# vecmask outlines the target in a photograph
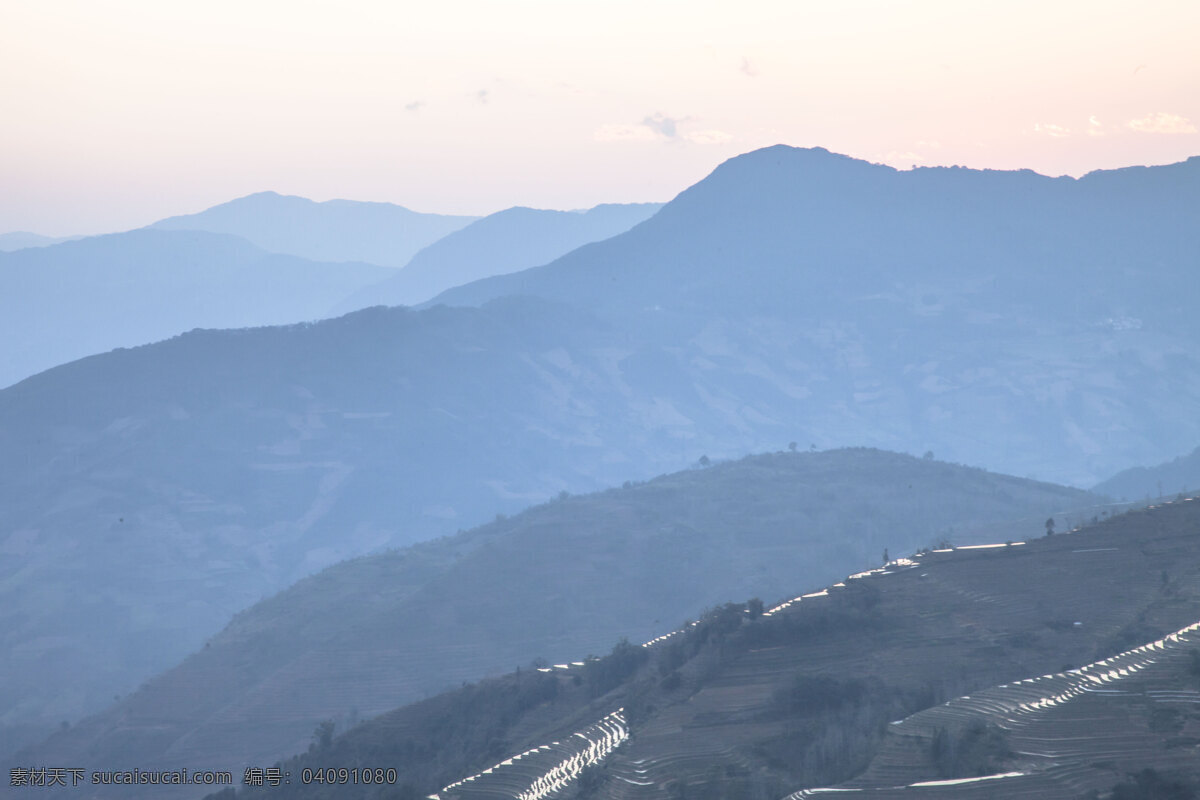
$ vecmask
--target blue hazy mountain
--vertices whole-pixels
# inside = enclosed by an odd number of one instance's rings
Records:
[[[783,447],[870,445],[1085,487],[1132,464],[1161,462],[1177,452],[1177,441],[1200,441],[1196,253],[1200,251],[1200,161],[1053,179],[1030,173],[941,169],[901,172],[820,151],[777,147],[734,158],[630,231],[577,249],[550,264],[453,290],[441,297],[464,307],[376,308],[309,325],[190,333],[153,345],[96,356],[55,368],[0,392],[0,607],[5,613],[0,711],[5,721],[34,713],[69,718],[178,660],[243,607],[336,560],[455,532],[566,491],[587,491],[682,468],[705,455],[714,460]],[[71,670],[81,659],[92,665],[84,677]]]
[[[0,386],[5,386],[53,366],[118,347],[129,347],[163,339],[197,327],[231,328],[296,322],[322,317],[332,299],[379,280],[392,270],[370,264],[318,263],[264,251],[235,236],[194,231],[164,231],[143,229],[0,254],[0,337],[11,345],[0,351]]]
[[[473,304],[514,293],[576,304],[652,341],[671,341],[676,349],[654,368],[674,387],[660,396],[664,405],[721,368],[739,373],[742,390],[730,396],[725,382],[710,401],[728,410],[730,430],[798,429],[818,444],[864,441],[908,450],[936,442],[938,456],[1085,486],[1132,463],[1156,462],[1176,453],[1176,441],[1200,441],[1200,419],[1188,411],[1200,398],[1200,282],[1195,280],[1200,239],[1200,156],[1173,165],[1094,172],[1080,179],[956,168],[898,170],[829,153],[778,146],[735,157],[672,201],[651,219],[623,235],[578,249],[547,265],[449,290],[431,303]]]
[[[394,204],[343,200],[316,202],[300,197],[261,192],[215,206],[199,213],[172,217],[154,223],[151,227],[166,230],[198,230],[239,236],[267,251],[292,255],[318,261],[358,261],[400,268],[422,248],[475,221],[478,217],[419,213]]]
[[[1180,299],[1155,296],[1156,285],[1188,275],[1196,263],[1182,247],[1200,239],[1194,220],[1200,205],[1200,156],[1175,165],[1094,172],[1082,178],[1050,178],[1028,171],[1011,172],[929,167],[904,172],[815,149],[776,146],[735,157],[670,202],[648,223],[605,243],[575,251],[548,265],[451,289],[434,302],[471,305],[499,295],[532,294],[637,315],[647,304],[674,311],[693,307],[739,313],[822,308],[831,300],[843,305],[859,296],[893,292],[925,282],[959,293],[968,291],[980,301],[1054,305],[1058,315],[1087,319],[1096,314],[1114,315],[1141,302],[1162,300],[1162,311],[1199,325]],[[943,298],[928,297],[922,305],[943,308]],[[1034,292],[1029,279],[1038,279],[1040,292]]]
[[[687,465],[698,457],[690,444],[662,452],[654,409],[623,403],[621,386],[567,387],[561,378],[576,368],[599,377],[609,366],[594,345],[618,334],[566,307],[529,299],[511,299],[474,309],[372,309],[312,325],[189,333],[156,344],[110,352],[48,370],[0,391],[0,666],[0,722],[76,720],[197,648],[242,608],[333,562],[389,546],[398,546],[453,532],[568,490],[595,489],[654,472],[659,464]]]
[[[0,252],[9,252],[27,248],[44,247],[80,237],[51,237],[22,231],[0,234]]]
[[[1200,447],[1190,453],[1179,456],[1167,462],[1148,467],[1134,467],[1120,472],[1095,486],[1094,491],[1116,498],[1138,499],[1147,497],[1174,496],[1178,493],[1194,492],[1200,485]]]
[[[428,246],[416,254],[403,269],[376,285],[365,288],[340,304],[334,311],[342,313],[374,305],[411,305],[428,300],[446,289],[494,275],[514,272],[547,263],[583,245],[622,233],[653,215],[662,204],[604,204],[585,211],[557,211],[515,207],[484,217]]]

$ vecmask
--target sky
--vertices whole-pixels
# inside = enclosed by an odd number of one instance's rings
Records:
[[[734,155],[774,143],[817,147],[895,166],[952,165],[1079,175],[1094,169],[1177,162],[1200,153],[1200,3],[1193,0],[987,0],[738,0],[411,0],[315,2],[304,0],[0,0],[0,233],[21,230],[60,236],[124,230],[266,189],[313,198],[388,201],[426,212],[484,214],[508,207],[585,208],[600,202],[666,201]]]

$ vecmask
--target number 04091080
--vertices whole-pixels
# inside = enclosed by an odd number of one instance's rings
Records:
[[[393,768],[342,768],[327,767],[315,769],[306,768],[301,771],[301,782],[306,785],[315,784],[395,784],[397,780],[397,771]]]

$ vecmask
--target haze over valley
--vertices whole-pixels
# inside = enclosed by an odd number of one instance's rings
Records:
[[[1091,6],[1013,1],[1000,13],[946,2],[813,4],[514,3],[283,5],[16,2],[0,11],[0,340],[0,754],[9,774],[0,796],[122,800],[804,800],[833,797],[1099,800],[1200,798],[1200,64],[1193,42],[1200,8],[1161,0]]]

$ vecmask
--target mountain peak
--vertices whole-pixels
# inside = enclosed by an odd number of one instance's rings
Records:
[[[358,261],[392,267],[402,267],[422,248],[475,221],[475,217],[418,213],[391,203],[336,200],[317,202],[300,196],[284,195],[274,191],[262,191],[223,203],[194,214],[172,217],[153,223],[153,228],[204,230],[237,235],[270,252],[294,255],[313,260],[337,262]]]

